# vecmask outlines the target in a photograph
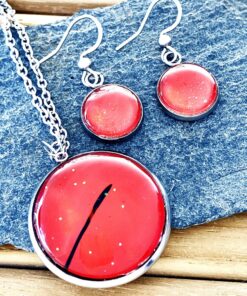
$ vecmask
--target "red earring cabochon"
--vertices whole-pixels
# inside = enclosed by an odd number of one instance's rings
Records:
[[[207,70],[200,66],[195,64],[180,64],[169,69],[162,75],[158,83],[157,91],[159,99],[161,103],[170,115],[183,120],[195,120],[201,118],[209,113],[217,103],[218,97],[218,87],[215,79]]]
[[[164,197],[164,192],[152,174],[136,161],[126,156],[111,152],[93,152],[80,155],[69,160],[51,172],[41,186],[34,200],[32,216],[33,226],[36,239],[40,247],[53,264],[72,276],[96,280],[113,279],[125,275],[137,269],[149,259],[158,247],[165,230],[167,212]],[[81,235],[77,245],[75,245],[79,235]]]
[[[123,86],[112,84],[104,85],[97,88],[87,95],[82,105],[82,119],[83,123],[89,132],[102,139],[109,140],[116,140],[128,136],[136,130],[142,119],[143,111],[141,102],[136,94],[129,89]]]

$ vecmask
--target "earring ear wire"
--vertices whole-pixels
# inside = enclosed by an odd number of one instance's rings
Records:
[[[165,47],[163,51],[162,50],[161,58],[163,62],[170,66],[175,65],[181,63],[182,59],[181,55],[173,48],[169,45],[171,41],[171,40],[170,36],[166,34],[176,28],[179,24],[181,20],[182,16],[182,8],[181,4],[179,0],[171,0],[175,3],[178,12],[177,15],[175,22],[171,25],[163,30],[160,34],[159,40],[159,44],[164,47]],[[143,30],[146,23],[153,9],[160,0],[153,0],[150,4],[144,17],[137,31],[131,36],[126,40],[116,47],[117,51],[121,49],[140,35]]]
[[[104,82],[104,78],[102,74],[98,72],[91,69],[90,66],[92,62],[90,61],[92,60],[87,57],[87,55],[95,51],[100,45],[102,41],[103,37],[103,29],[101,24],[97,18],[93,16],[86,14],[76,18],[70,23],[58,45],[53,51],[39,61],[37,63],[38,68],[40,65],[56,55],[61,49],[74,25],[80,21],[84,19],[88,19],[92,20],[95,24],[98,32],[98,36],[96,41],[94,45],[84,51],[80,54],[80,58],[78,64],[79,68],[83,69],[82,82],[85,86],[94,88],[103,84]]]
[[[56,55],[59,52],[63,45],[69,35],[70,32],[75,24],[84,19],[88,19],[92,20],[95,24],[97,28],[98,32],[98,37],[94,45],[89,48],[81,53],[80,56],[82,58],[91,53],[95,51],[100,45],[102,41],[103,37],[103,29],[101,24],[97,18],[93,16],[86,14],[85,14],[74,19],[69,25],[64,34],[57,47],[50,53],[46,56],[41,59],[38,63],[40,65]]]

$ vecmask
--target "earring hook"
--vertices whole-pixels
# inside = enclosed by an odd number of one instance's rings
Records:
[[[117,51],[124,47],[125,46],[139,36],[143,29],[154,7],[160,0],[153,0],[149,6],[145,15],[142,21],[140,26],[136,32],[126,40],[116,47],[116,49]],[[160,33],[160,40],[162,40],[164,35],[169,32],[176,28],[180,22],[182,17],[182,8],[181,4],[179,0],[172,0],[175,4],[177,8],[178,11],[177,16],[175,21],[172,25],[165,29]]]
[[[102,41],[103,37],[103,29],[101,24],[96,17],[86,14],[85,14],[74,19],[69,25],[65,32],[56,49],[43,58],[38,62],[38,66],[45,62],[49,59],[56,55],[60,50],[67,38],[71,30],[76,23],[83,19],[88,19],[92,20],[95,24],[97,28],[98,32],[98,37],[96,43],[88,49],[82,52],[80,56],[83,57],[84,57],[89,54],[96,50],[100,45]]]
[[[54,50],[46,56],[36,63],[38,67],[43,63],[57,54],[60,50],[67,38],[71,30],[76,23],[83,19],[88,19],[92,20],[95,24],[97,28],[98,32],[98,36],[96,41],[95,44],[80,54],[80,58],[78,64],[79,68],[80,68],[84,70],[82,76],[82,82],[85,86],[94,88],[103,84],[104,82],[104,76],[100,73],[91,69],[90,67],[91,63],[90,59],[86,57],[89,54],[95,51],[100,45],[102,41],[103,37],[103,29],[101,24],[97,18],[93,16],[86,14],[76,18],[70,23],[58,45],[55,50]]]

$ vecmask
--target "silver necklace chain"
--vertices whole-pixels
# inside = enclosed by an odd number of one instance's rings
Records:
[[[39,66],[38,60],[34,58],[32,47],[31,48],[29,37],[26,32],[25,27],[17,22],[15,19],[15,10],[4,0],[0,0],[0,23],[5,36],[6,44],[9,48],[11,57],[16,65],[18,75],[23,79],[26,90],[32,97],[32,105],[38,110],[44,124],[48,125],[51,134],[56,140],[50,144],[43,142],[50,157],[59,163],[65,161],[68,157],[68,151],[70,144],[67,138],[67,132],[63,127],[60,119],[57,113],[49,91],[47,89],[47,82],[44,78]],[[28,70],[24,65],[22,59],[16,46],[16,42],[12,34],[12,29],[15,29],[21,41],[22,48],[29,63],[30,67],[36,76],[37,84],[41,91],[41,95],[37,95],[37,90],[32,81],[28,76]]]

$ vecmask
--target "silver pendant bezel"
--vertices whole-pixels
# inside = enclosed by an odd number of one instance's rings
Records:
[[[116,154],[120,156],[123,156],[135,162],[148,171],[154,179],[161,191],[164,201],[164,206],[166,210],[166,219],[165,228],[163,234],[160,239],[160,242],[157,248],[149,259],[142,265],[137,269],[123,276],[116,278],[108,280],[95,280],[85,279],[70,275],[54,264],[46,255],[43,251],[39,244],[35,234],[33,219],[33,213],[35,201],[38,190],[37,190],[31,203],[29,212],[28,225],[30,237],[33,247],[36,253],[40,259],[49,270],[57,276],[62,279],[68,282],[82,287],[91,288],[107,288],[114,287],[125,284],[134,280],[141,276],[149,270],[152,265],[156,262],[163,252],[167,244],[170,235],[171,227],[171,220],[170,207],[168,197],[162,185],[156,176],[150,172],[147,168],[138,161],[133,158],[121,153],[110,151],[92,151],[88,152],[82,153],[71,158],[68,160],[78,157],[92,153],[103,153],[101,152]],[[52,173],[54,169],[47,174],[47,175],[44,179],[40,186],[41,186],[48,176]]]

